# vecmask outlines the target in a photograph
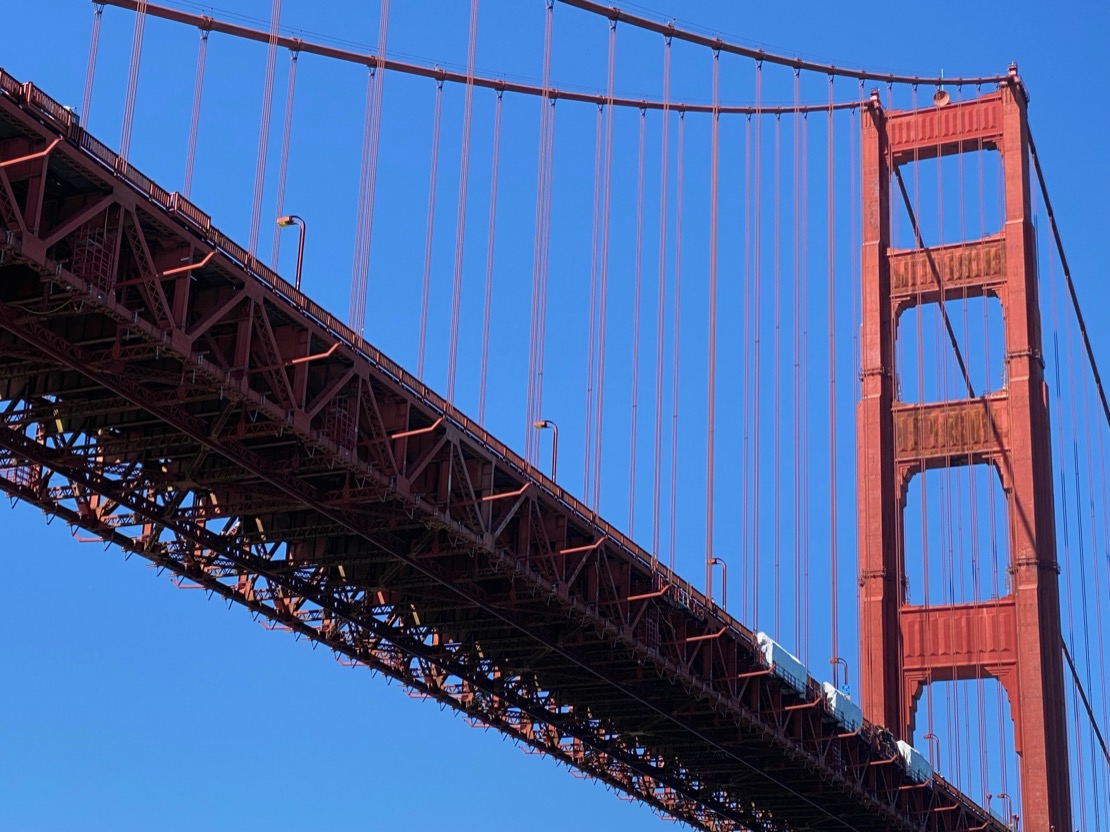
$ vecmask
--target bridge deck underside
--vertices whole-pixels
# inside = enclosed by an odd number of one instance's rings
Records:
[[[0,488],[323,645],[619,788],[663,812],[705,829],[995,829],[994,820],[939,778],[922,785],[911,780],[886,731],[872,726],[847,733],[828,712],[812,679],[793,687],[763,664],[750,632],[398,367],[219,233],[196,208],[156,186],[85,133],[65,111],[33,88],[1,75],[0,100]]]

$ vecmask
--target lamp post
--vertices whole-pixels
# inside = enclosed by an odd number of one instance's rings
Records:
[[[833,680],[835,686],[837,671],[842,668],[843,677],[843,685],[842,689],[846,694],[849,693],[848,686],[848,663],[843,657],[835,656],[828,660],[832,666]]]
[[[1004,800],[1006,805],[1006,812],[1007,824],[1010,829],[1015,829],[1016,827],[1015,821],[1017,816],[1012,813],[1012,798],[1006,793],[999,793],[994,795],[1001,800]]]
[[[297,260],[295,276],[295,288],[299,291],[301,280],[305,238],[305,224],[303,219],[296,215],[286,215],[278,218],[276,222],[278,226],[283,228],[295,225],[298,227],[299,234]]]
[[[727,609],[727,565],[724,559],[713,555],[709,560],[709,567],[711,571],[713,565],[720,565],[722,576],[721,583],[721,609]],[[708,598],[712,603],[712,597]]]
[[[923,739],[929,742],[929,750],[930,762],[935,768],[939,768],[940,756],[940,738],[935,734],[931,732],[923,734]],[[936,752],[936,762],[933,762],[933,753],[934,745]],[[997,796],[1002,797],[1002,795]]]
[[[558,427],[553,421],[545,419],[543,420],[538,420],[533,423],[534,428],[538,430],[548,429],[552,430],[553,437],[552,446],[551,471],[550,477],[553,482],[556,479],[557,459]]]

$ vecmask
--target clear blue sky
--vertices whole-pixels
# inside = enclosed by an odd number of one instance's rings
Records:
[[[660,828],[650,812],[423,701],[252,622],[245,612],[179,589],[139,561],[72,539],[65,527],[21,506],[4,512],[9,624],[0,640],[0,827],[14,830],[103,829],[421,828],[436,823],[464,831],[527,825],[534,830]],[[1102,281],[1110,160],[1098,147],[1110,118],[1097,102],[1110,9],[1092,0],[1047,13],[1042,3],[939,3],[910,9],[886,2],[761,4],[648,0],[635,6],[750,44],[851,66],[926,74],[996,74],[1016,59],[1031,94],[1031,121],[1099,357],[1110,364],[1110,331],[1098,323],[1110,297]],[[772,452],[771,243],[764,243],[761,517],[759,627],[778,633],[821,678],[828,678],[829,506],[824,160],[811,161],[810,493],[813,561],[809,636],[795,632],[793,590],[783,590],[776,622],[770,549],[776,523],[789,559],[793,553],[792,398],[785,403],[781,457]],[[365,72],[305,56],[300,64],[287,207],[309,220],[304,288],[326,306],[346,318]],[[432,82],[388,77],[366,337],[415,370]],[[580,492],[594,112],[561,104],[559,108],[544,414],[561,425],[560,482]],[[488,427],[522,449],[538,104],[506,99]],[[743,195],[743,122],[722,123],[722,203],[716,549],[730,558],[730,611],[752,624],[752,581],[741,571],[738,474],[745,441],[736,426],[749,400],[741,386]],[[226,233],[247,242],[265,48],[212,36],[193,198]],[[677,566],[700,584],[705,523],[704,484],[707,129],[692,118],[687,132],[682,391]],[[611,320],[601,511],[623,528],[628,518],[629,346],[637,115],[631,111],[616,118]],[[851,199],[836,205],[837,455],[840,645],[855,688],[854,258]],[[132,148],[133,163],[169,189],[180,188],[196,46],[196,31],[149,21]],[[0,67],[68,104],[81,102],[92,12],[85,0],[9,3]],[[658,123],[649,123],[635,538],[651,542],[655,272],[658,220]],[[491,95],[477,95],[467,228],[460,407],[475,414]],[[458,166],[459,91],[445,93],[427,381],[443,389]],[[482,0],[477,65],[482,74],[539,80],[543,0]],[[424,63],[464,64],[468,4],[460,0],[394,0],[388,52]],[[558,5],[552,80],[559,87],[600,91],[604,85],[606,24]],[[117,145],[131,34],[131,15],[107,9],[89,126],[107,144]],[[283,26],[368,45],[377,37],[376,3],[285,1]],[[617,94],[660,96],[659,39],[621,29],[618,36]],[[674,99],[707,102],[710,64],[704,53],[675,46]],[[268,252],[286,54],[281,54],[260,253]],[[750,62],[722,61],[722,101],[748,104],[754,95]],[[849,116],[837,120],[837,186],[850,191]],[[221,0],[212,15],[267,19],[268,0]],[[767,68],[763,101],[790,104],[790,73]],[[765,194],[770,194],[772,125],[763,134]],[[806,79],[805,99],[824,101],[824,79]],[[291,236],[282,247],[281,272],[292,274]],[[851,82],[837,82],[838,100],[857,94]],[[763,238],[770,242],[772,220],[764,203]],[[783,275],[793,256],[792,242],[783,242]],[[773,492],[776,465],[784,469],[779,500]],[[789,158],[791,128],[784,120],[783,153]],[[820,121],[811,136],[824,148]]]

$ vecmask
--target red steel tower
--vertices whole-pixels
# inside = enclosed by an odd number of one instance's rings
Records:
[[[862,257],[861,399],[857,412],[862,703],[867,716],[907,741],[913,733],[915,704],[929,683],[994,677],[1009,698],[1021,780],[1023,829],[1041,832],[1072,830],[1071,819],[1047,389],[1044,381],[1033,230],[1030,218],[1030,178],[1026,96],[1014,67],[1007,82],[990,94],[954,104],[939,92],[933,108],[884,112],[875,93],[862,115]],[[910,479],[934,467],[988,464],[1002,481],[1008,516],[1008,594],[985,602],[920,606],[907,603],[903,513]],[[1006,383],[1001,391],[928,404],[907,404],[897,399],[895,349],[900,314],[917,305],[986,295],[998,298],[1003,311]],[[893,173],[904,163],[985,149],[1001,155],[1004,200],[1003,230],[979,240],[929,248],[896,250],[891,247],[891,189]]]

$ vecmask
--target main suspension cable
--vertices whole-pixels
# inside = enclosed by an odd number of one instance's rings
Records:
[[[1110,427],[1110,407],[1081,310],[1075,286],[1051,203],[1046,182],[1031,132],[1028,135],[1029,151],[1034,167],[1041,193],[1045,210],[1058,254],[1065,282],[1090,366],[1099,395],[1104,417]]]
[[[968,398],[974,398],[975,395],[969,372],[951,321],[947,313],[944,296],[944,288],[938,267],[929,248],[925,246],[915,211],[902,176],[898,167],[893,165],[892,170],[903,200],[911,226],[917,248],[924,253],[929,266],[930,272],[938,289],[938,302],[939,312],[942,318],[967,390]]]
[[[376,66],[380,69],[462,85],[467,83],[467,73],[447,70],[438,66],[420,64],[382,57],[380,53],[362,53],[314,42],[291,36],[279,35],[276,42],[281,47],[362,66]],[[537,97],[556,96],[562,100],[596,104],[606,103],[609,99],[604,93],[548,88],[533,84],[509,81],[502,78],[474,75],[473,86]],[[149,15],[195,27],[208,26],[210,30],[242,39],[265,43],[269,42],[268,32],[156,5],[149,5]],[[619,108],[661,110],[663,101],[643,98],[613,97],[612,104]],[[752,114],[755,110],[751,104],[718,105],[719,115]],[[712,113],[712,106],[707,104],[671,102],[672,109],[682,108],[689,113]],[[102,0],[107,5],[134,10],[140,0]],[[793,112],[793,107],[787,105],[774,107],[764,104],[761,109],[764,114]],[[835,103],[835,109],[858,108],[861,102],[853,100]],[[828,104],[804,105],[801,112],[824,112]]]
[[[1078,692],[1097,738],[1106,762],[1110,766],[1110,750],[1095,717],[1094,712],[1087,694],[1084,689],[1071,655],[1065,641],[1061,638],[1061,647],[1074,683],[1075,687]]]
[[[885,81],[891,83],[945,85],[1003,82],[1007,79],[1008,75],[959,77],[929,76],[915,76],[840,67],[769,52],[724,41],[718,38],[675,27],[673,19],[664,23],[628,13],[619,8],[590,0],[558,0],[563,3],[608,18],[611,22],[621,21],[638,28],[668,36],[716,51],[830,76],[848,77],[863,80]]]

